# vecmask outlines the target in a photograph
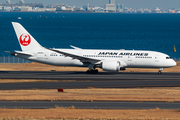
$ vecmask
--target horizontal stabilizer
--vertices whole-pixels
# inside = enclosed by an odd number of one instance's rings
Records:
[[[14,56],[16,56],[16,54],[19,55],[32,56],[33,56],[33,54],[20,51],[11,52],[9,51],[4,51],[8,53],[9,53]]]

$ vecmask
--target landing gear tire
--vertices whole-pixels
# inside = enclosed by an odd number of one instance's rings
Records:
[[[87,69],[86,74],[94,74],[98,73],[98,70],[96,69],[94,70],[88,70]]]
[[[159,68],[159,70],[158,74],[162,74],[162,70],[164,70],[164,68]]]
[[[158,74],[162,74],[161,70],[160,72],[159,70]]]
[[[97,69],[93,70],[96,72],[94,73],[98,73],[98,70]]]
[[[90,74],[90,70],[88,70],[87,69],[86,74]]]

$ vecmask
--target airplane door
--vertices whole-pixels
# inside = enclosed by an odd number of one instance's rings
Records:
[[[42,52],[38,52],[37,55],[37,59],[39,60],[43,60],[44,56],[44,53]]]
[[[131,56],[128,56],[128,61],[132,61],[132,60]]]
[[[44,54],[44,62],[47,62],[48,58],[49,60],[49,55],[46,51]]]
[[[155,62],[159,62],[159,55],[155,55]]]
[[[44,54],[44,58],[45,60],[49,58],[48,54],[49,55],[46,51]]]
[[[37,59],[43,62],[45,62],[49,59],[48,55],[50,55],[46,52],[38,52],[37,55]]]
[[[133,65],[132,57],[130,56],[128,56],[128,61],[130,65]]]

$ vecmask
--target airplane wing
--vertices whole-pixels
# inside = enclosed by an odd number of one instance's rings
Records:
[[[9,53],[14,56],[15,56],[15,54],[23,55],[30,56],[34,56],[30,53],[26,53],[21,51],[9,52],[11,51],[4,51],[8,53]]]
[[[71,47],[78,50],[82,50],[83,49],[70,45],[70,47]]]
[[[73,59],[77,59],[83,62],[92,62],[90,63],[94,62],[92,63],[97,62],[101,61],[101,60],[90,58],[85,57],[78,55],[65,52],[64,51],[60,51],[56,49],[52,49],[46,48],[46,49],[59,53],[69,57],[72,57]]]

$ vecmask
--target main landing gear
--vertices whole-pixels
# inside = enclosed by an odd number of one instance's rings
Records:
[[[90,69],[86,71],[86,74],[94,74],[98,73],[98,70],[96,69],[91,69],[90,71]]]
[[[162,70],[165,70],[163,68],[159,68],[159,70],[158,74],[162,74]]]
[[[86,71],[86,74],[94,74],[98,73],[98,70],[96,69],[96,65],[92,64],[89,64],[88,68],[90,69]]]

